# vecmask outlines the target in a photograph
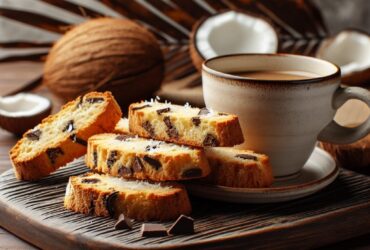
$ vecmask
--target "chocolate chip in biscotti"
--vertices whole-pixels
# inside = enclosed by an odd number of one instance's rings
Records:
[[[183,215],[181,215],[172,225],[168,231],[169,234],[176,235],[193,234],[194,232],[194,219],[190,217]]]
[[[196,126],[199,126],[201,122],[200,118],[198,117],[195,117],[191,118],[192,123]]]
[[[150,122],[149,121],[145,121],[142,125],[143,128],[148,132],[151,137],[153,137],[155,134],[154,128]]]
[[[151,144],[152,145],[147,145],[145,148],[145,150],[146,152],[154,150],[159,148],[161,143],[158,143],[153,145]]]
[[[115,139],[120,141],[124,141],[130,138],[133,138],[135,136],[131,135],[117,135]]]
[[[87,98],[86,101],[87,102],[91,104],[98,103],[100,103],[104,101],[104,98],[96,97],[92,98]]]
[[[172,138],[177,139],[179,136],[178,132],[176,128],[172,123],[169,116],[165,116],[163,119],[164,122],[167,128],[166,132],[169,137]]]
[[[93,158],[94,168],[96,168],[97,167],[98,155],[96,151],[94,151],[93,154]]]
[[[69,121],[68,121],[65,127],[64,127],[62,131],[65,132],[67,132],[68,133],[73,131],[74,129],[75,131],[74,122],[75,121],[71,120]]]
[[[200,109],[200,110],[198,114],[199,115],[206,115],[210,113],[210,112],[207,108],[204,108]]]
[[[95,184],[100,182],[100,180],[96,178],[85,178],[87,179],[83,179],[82,178],[81,183],[88,184]]]
[[[94,197],[91,193],[90,198],[90,202],[88,214],[93,215],[95,211],[95,202]]]
[[[248,154],[238,154],[236,155],[235,156],[235,157],[247,160],[250,160],[257,161],[258,159],[256,156]]]
[[[192,178],[201,177],[202,175],[202,169],[198,168],[189,168],[191,169],[187,169],[183,171],[182,176],[184,178]]]
[[[77,103],[77,108],[81,107],[83,103],[84,99],[83,101],[84,97],[84,95],[81,95],[79,98],[78,105]]]
[[[123,214],[120,214],[117,221],[115,225],[115,229],[117,230],[126,229],[130,229],[130,231],[133,227],[133,223],[132,219],[129,218]]]
[[[135,156],[134,162],[132,167],[134,172],[139,172],[143,171],[144,167],[142,162],[140,158],[136,157]]]
[[[77,136],[76,134],[72,134],[70,137],[71,140],[75,143],[77,143],[84,146],[87,146],[87,142],[84,140],[78,137]]]
[[[143,223],[141,229],[141,236],[144,237],[159,237],[166,236],[168,235],[165,227],[161,224],[147,223]]]
[[[170,110],[170,107],[166,107],[168,108],[159,109],[156,111],[159,116],[160,114],[170,112],[171,108]]]
[[[115,214],[115,201],[117,200],[119,192],[115,191],[117,192],[113,192],[105,196],[104,200],[104,204],[111,218],[113,218]]]
[[[132,169],[130,167],[120,166],[118,170],[118,174],[121,176],[126,177],[131,177],[133,173]]]
[[[204,140],[203,141],[203,146],[208,146],[215,147],[219,145],[219,143],[215,136],[214,136],[211,134],[207,134]]]
[[[37,129],[35,130],[34,130],[26,134],[26,138],[32,141],[38,141],[40,138],[42,132],[40,131],[42,130]]]
[[[64,155],[64,153],[61,148],[57,147],[58,148],[50,148],[46,150],[46,152],[52,164],[54,164],[56,160],[59,155]]]
[[[152,158],[148,156],[144,156],[143,160],[144,158],[144,162],[145,161],[155,169],[158,170],[162,167],[162,165],[160,161],[156,159]]]
[[[117,159],[118,152],[114,150],[115,151],[111,151],[107,160],[107,164],[108,168],[111,168],[113,166]]]
[[[132,110],[134,111],[142,109],[149,107],[153,107],[151,105],[147,104],[145,104],[145,105],[137,107],[133,107]]]

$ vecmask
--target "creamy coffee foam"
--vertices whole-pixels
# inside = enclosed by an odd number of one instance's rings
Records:
[[[319,77],[319,76],[320,75],[309,72],[299,71],[243,71],[245,72],[241,72],[231,73],[231,74],[235,75],[252,79],[265,80],[301,80]]]

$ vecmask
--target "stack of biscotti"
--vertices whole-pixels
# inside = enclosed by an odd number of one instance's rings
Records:
[[[123,119],[116,124],[115,133],[108,133],[92,136],[88,141],[88,148],[85,160],[86,164],[92,171],[103,175],[94,174],[94,178],[84,176],[76,177],[70,180],[64,206],[77,212],[116,216],[121,213],[138,220],[160,220],[175,219],[181,214],[190,214],[191,206],[184,186],[174,182],[192,179],[207,178],[213,170],[206,155],[213,146],[232,146],[243,142],[243,137],[237,117],[234,115],[185,106],[180,106],[152,101],[132,104],[129,109],[129,119]],[[116,186],[118,178],[124,178],[126,183],[140,183],[130,191],[126,188],[130,185],[125,184],[120,188]],[[167,187],[164,191],[152,191],[159,185]],[[149,183],[155,187],[146,186],[143,194],[143,183]],[[239,160],[260,162],[259,160],[239,158]],[[252,184],[256,186],[266,184],[258,181]],[[162,213],[157,211],[169,211]],[[248,180],[251,186],[252,181]]]
[[[36,180],[49,174],[68,162],[86,153],[85,162],[93,173],[70,177],[66,192],[64,203],[66,208],[77,212],[99,216],[108,216],[117,217],[120,213],[137,220],[169,220],[191,212],[191,205],[184,185],[175,182],[193,179],[200,179],[214,184],[235,187],[266,187],[272,183],[272,175],[267,156],[249,151],[230,148],[244,141],[237,116],[206,109],[193,108],[188,105],[182,106],[154,101],[148,101],[132,104],[129,109],[129,119],[121,119],[121,111],[110,92],[103,93],[92,92],[66,104],[59,113],[45,119],[42,123],[26,133],[10,152],[17,178],[27,180]]]
[[[250,188],[256,188],[267,187],[271,185],[273,181],[272,171],[267,155],[259,154],[249,150],[238,149],[230,147],[243,142],[243,137],[238,120],[237,116],[219,112],[209,109],[192,108],[188,105],[182,106],[165,103],[161,103],[154,101],[146,102],[132,104],[129,109],[129,119],[124,118],[116,125],[115,132],[127,135],[134,134],[144,137],[150,138],[198,147],[202,147],[212,172],[203,180],[213,184],[231,187]]]

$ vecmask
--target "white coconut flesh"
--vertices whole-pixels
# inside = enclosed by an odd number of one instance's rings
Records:
[[[37,95],[31,94],[22,93],[12,96],[0,97],[0,115],[10,117],[24,117],[33,116],[38,114],[46,110],[51,106],[50,101],[46,98]]]
[[[204,59],[208,59],[217,56],[235,53],[276,53],[278,45],[278,37],[273,27],[269,23],[262,19],[242,13],[233,11],[229,11],[211,17],[204,21],[198,28],[195,34],[195,45]]]
[[[353,31],[343,31],[333,38],[328,40],[324,41],[318,50],[318,57],[329,61],[338,65],[341,69],[342,75],[348,74],[352,72],[361,71],[366,69],[370,67],[370,37],[364,33]]]

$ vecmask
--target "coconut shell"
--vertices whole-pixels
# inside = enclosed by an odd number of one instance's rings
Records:
[[[197,33],[199,29],[203,24],[206,21],[210,18],[214,18],[216,16],[224,14],[225,12],[229,12],[231,10],[226,10],[219,12],[210,16],[202,18],[193,25],[192,30],[190,35],[189,46],[189,51],[192,62],[195,68],[200,72],[202,71],[202,67],[203,63],[206,59],[199,50],[196,45],[196,39]],[[270,26],[276,31],[275,32],[278,39],[278,33],[276,29],[275,28],[275,26],[270,20],[263,16],[249,11],[243,10],[237,9],[239,10],[232,10],[232,12],[234,12],[242,14],[258,19],[262,20],[266,23],[271,25]],[[236,50],[235,53],[239,53]]]
[[[104,91],[108,90],[113,93],[122,108],[126,108],[129,103],[150,97],[159,88],[164,76],[164,61],[162,52],[156,38],[147,29],[136,23],[127,19],[97,18],[76,26],[69,31],[59,40],[55,44],[50,51],[44,67],[43,83],[49,87],[51,91],[66,100],[70,100],[81,94],[94,90]]]
[[[364,138],[354,143],[345,145],[338,145],[327,143],[320,142],[320,147],[321,147],[332,155],[338,165],[338,166],[356,171],[365,174],[370,175],[370,134]]]
[[[195,38],[196,40],[196,34],[200,25],[208,18],[203,18],[194,24],[192,31],[190,35],[189,46],[189,50],[191,59],[194,66],[200,73],[202,69],[202,65],[205,60],[205,59],[198,50],[197,46],[196,48],[196,43]]]
[[[37,114],[30,116],[26,116],[12,117],[8,116],[0,115],[0,127],[16,135],[17,136],[22,136],[25,132],[39,124],[43,119],[50,115],[52,107],[50,102],[50,106],[46,109]]]

